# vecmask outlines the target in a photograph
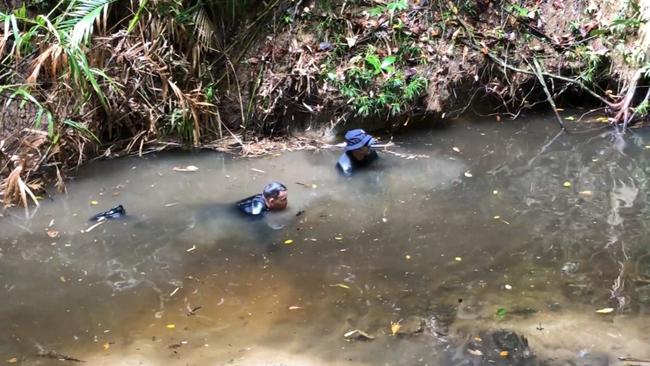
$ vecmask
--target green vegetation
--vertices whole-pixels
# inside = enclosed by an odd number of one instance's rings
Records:
[[[350,60],[350,66],[346,71],[342,80],[337,79],[333,73],[328,74],[329,79],[335,84],[346,98],[358,116],[365,117],[382,114],[386,110],[391,117],[401,113],[426,90],[427,79],[419,75],[407,78],[404,72],[396,69],[396,64],[402,61],[395,55],[380,57],[373,46],[368,46],[364,57],[356,56]]]

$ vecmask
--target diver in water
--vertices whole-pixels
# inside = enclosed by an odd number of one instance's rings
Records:
[[[378,158],[377,152],[371,146],[374,142],[373,137],[365,132],[363,129],[354,129],[347,132],[345,135],[346,144],[345,151],[338,160],[336,165],[339,171],[345,176],[350,176],[357,170],[368,166]]]
[[[262,193],[254,195],[237,202],[236,205],[242,213],[248,216],[263,216],[266,211],[277,211],[285,209],[288,203],[288,194],[287,187],[281,183],[277,182],[271,182],[265,186]]]

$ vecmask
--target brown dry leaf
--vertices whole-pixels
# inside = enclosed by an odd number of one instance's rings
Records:
[[[502,351],[498,354],[502,357],[505,358],[509,356],[509,352],[507,351]]]
[[[106,342],[108,343],[104,343],[103,346],[103,350],[105,351],[109,349],[110,347],[110,343]]]
[[[59,236],[59,232],[55,230],[47,230],[47,235],[51,238],[57,238]]]
[[[19,360],[15,357],[11,357],[13,358],[8,359],[7,362],[10,363],[15,363]]]

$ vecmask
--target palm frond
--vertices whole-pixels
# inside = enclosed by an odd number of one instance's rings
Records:
[[[194,16],[194,23],[197,45],[204,51],[215,47],[215,28],[214,24],[208,15],[204,7],[200,6],[196,8]]]
[[[62,19],[57,28],[67,33],[68,41],[72,47],[77,47],[83,43],[88,43],[92,34],[95,23],[99,23],[102,16],[106,17],[108,7],[116,0],[75,0],[72,4],[68,11],[62,15]]]

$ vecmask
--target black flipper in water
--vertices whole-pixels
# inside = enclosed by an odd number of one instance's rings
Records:
[[[101,221],[111,219],[118,219],[123,217],[126,216],[126,212],[123,206],[121,204],[109,210],[95,215],[90,218],[90,221]]]

